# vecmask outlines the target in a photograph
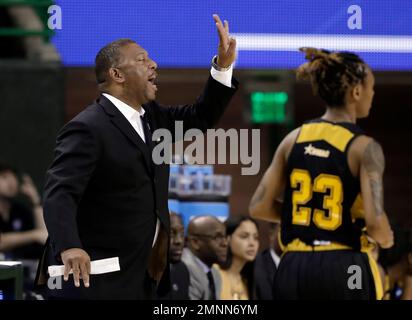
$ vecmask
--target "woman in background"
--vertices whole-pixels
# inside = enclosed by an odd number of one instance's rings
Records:
[[[228,253],[226,262],[220,267],[215,265],[219,272],[221,277],[222,283],[220,296],[222,300],[247,300],[254,299],[254,281],[253,277],[254,271],[254,263],[259,247],[259,236],[257,223],[249,217],[237,216],[231,216],[225,222],[227,237],[228,235]]]

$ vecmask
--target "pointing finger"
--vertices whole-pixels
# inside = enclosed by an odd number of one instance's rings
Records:
[[[236,39],[234,38],[230,38],[230,41],[229,46],[227,51],[228,55],[231,55],[235,53],[236,49]]]
[[[216,28],[217,26],[219,39],[221,45],[225,46],[227,42],[225,35],[225,31],[223,26],[221,25],[223,24],[217,23],[216,24]]]
[[[213,17],[216,23],[219,24],[223,26],[223,24],[220,18],[217,14],[213,14]]]

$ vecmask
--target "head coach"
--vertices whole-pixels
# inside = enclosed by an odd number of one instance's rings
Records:
[[[38,270],[37,285],[47,284],[47,265],[64,265],[64,280],[59,290],[48,290],[48,297],[84,299],[153,299],[157,293],[168,291],[170,284],[168,266],[169,231],[168,190],[169,168],[167,164],[156,165],[152,159],[153,142],[151,136],[155,129],[166,128],[173,132],[175,121],[183,121],[184,131],[195,127],[204,131],[216,125],[237,88],[237,81],[232,78],[232,65],[235,59],[236,43],[229,35],[229,27],[227,21],[223,24],[218,16],[213,15],[219,37],[218,54],[212,60],[211,74],[201,94],[194,104],[178,106],[162,106],[155,102],[157,67],[156,62],[149,58],[148,52],[130,39],[121,39],[108,44],[100,50],[95,59],[95,71],[101,96],[61,129],[57,137],[53,161],[47,172],[43,196],[44,216],[49,236]],[[118,256],[120,271],[91,275],[91,261]]]

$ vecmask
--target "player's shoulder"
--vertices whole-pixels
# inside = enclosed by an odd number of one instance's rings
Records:
[[[380,145],[373,137],[363,134],[357,136],[352,143],[352,147],[360,149],[364,149],[370,144],[375,144]]]
[[[350,146],[349,153],[350,151],[350,155],[360,158],[361,158],[365,155],[365,151],[370,150],[376,150],[376,152],[382,152],[382,148],[380,144],[373,137],[366,135],[363,134],[356,137]]]
[[[282,142],[282,143],[289,144],[287,145],[291,144],[293,145],[296,141],[301,129],[301,127],[297,127],[286,135]]]
[[[293,130],[287,134],[281,142],[278,148],[278,152],[286,159],[288,158],[291,151],[298,137],[301,127],[298,127]]]

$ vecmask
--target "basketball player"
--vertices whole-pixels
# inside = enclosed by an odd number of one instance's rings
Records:
[[[287,135],[280,144],[250,203],[250,212],[253,217],[275,222],[281,220],[281,237],[284,251],[275,280],[275,299],[382,299],[383,292],[376,261],[370,256],[370,244],[361,233],[366,223],[367,236],[383,249],[393,246],[393,234],[383,204],[383,183],[382,179],[385,163],[382,148],[375,140],[365,134],[356,124],[357,119],[367,117],[371,108],[374,91],[374,76],[368,65],[353,53],[328,51],[302,47],[308,61],[297,69],[297,79],[310,80],[313,90],[326,102],[326,112],[321,118],[308,121]],[[362,214],[364,225],[354,218]]]

